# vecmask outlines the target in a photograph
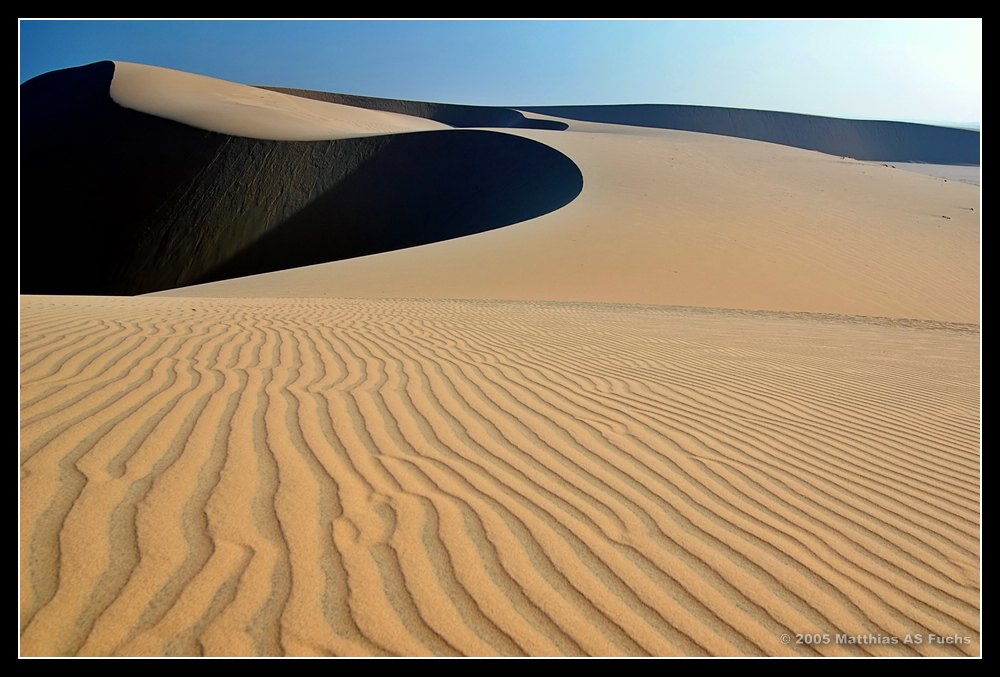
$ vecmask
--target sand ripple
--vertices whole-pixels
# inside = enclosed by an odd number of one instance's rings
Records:
[[[978,328],[967,326],[629,306],[498,302],[26,297],[22,302],[21,651],[25,654],[112,655],[564,655],[958,655],[979,653],[979,535]],[[782,634],[923,635],[921,645],[785,645]],[[927,644],[929,634],[971,638],[964,646]]]

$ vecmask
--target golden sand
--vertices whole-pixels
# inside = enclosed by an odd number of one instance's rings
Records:
[[[615,305],[434,301],[25,297],[23,303],[22,457],[22,653],[29,655],[524,655],[954,655],[979,653],[978,330],[972,326]],[[797,634],[967,636],[966,645],[785,645],[780,637]]]

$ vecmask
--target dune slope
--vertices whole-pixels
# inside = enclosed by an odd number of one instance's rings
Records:
[[[979,653],[977,331],[965,326],[603,305],[306,299],[72,299],[24,297],[22,336],[22,653],[29,655],[456,655],[959,655]],[[784,644],[781,635],[923,636],[923,644]],[[930,644],[929,635],[959,639],[957,644]]]
[[[582,123],[588,127],[575,131],[511,130],[557,149],[581,167],[585,189],[572,203],[539,218],[471,237],[369,257],[165,292],[171,295],[212,296],[345,296],[598,301],[780,310],[976,322],[979,316],[979,189],[975,186],[777,145],[705,134]]]

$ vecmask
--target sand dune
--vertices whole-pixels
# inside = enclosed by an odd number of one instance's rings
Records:
[[[72,294],[135,294],[176,287],[235,274],[258,273],[422,244],[508,225],[563,206],[581,191],[581,173],[565,155],[532,140],[488,131],[456,130],[294,142],[232,136],[177,123],[167,117],[185,118],[164,103],[176,100],[206,115],[266,126],[285,121],[277,104],[231,116],[226,98],[249,87],[183,74],[106,62],[41,76],[22,87],[22,247],[24,267],[21,291]],[[152,116],[121,107],[109,95],[124,72],[131,105],[161,112]],[[352,108],[352,122],[380,124],[382,113]],[[346,108],[268,92],[283,100]],[[148,96],[165,82],[164,98]]]
[[[977,330],[958,325],[584,304],[329,300],[79,299],[27,297],[22,300],[22,648],[23,654],[477,655],[957,655],[978,653],[978,533]],[[969,637],[963,645],[784,645],[782,633]]]
[[[107,63],[46,75],[23,85],[22,190],[25,269],[21,290],[34,293],[135,294],[434,243],[425,247],[235,283],[170,293],[216,296],[319,296],[479,298],[598,301],[803,311],[972,322],[978,321],[978,233],[977,188],[813,152],[721,136],[574,121],[567,130],[516,129],[420,132],[312,142],[275,141],[209,132],[162,117],[178,114],[152,93],[161,84],[185,106],[194,101],[202,114],[227,117],[228,98],[253,87],[120,64],[121,86],[161,115],[137,113],[113,102],[113,64]],[[264,118],[293,104],[345,107],[267,91],[279,101],[262,107]],[[787,128],[821,135],[826,127],[807,116],[793,116]],[[432,115],[437,105],[396,102],[406,111]],[[359,124],[383,112],[351,108],[350,119]],[[933,151],[936,141],[903,135],[910,146]],[[248,105],[237,118],[254,121],[259,109]]]
[[[709,133],[769,142],[859,159],[947,164],[980,164],[980,134],[973,130],[891,121],[853,120],[782,112],[699,106],[650,104],[644,105],[570,106],[524,107],[526,111],[575,120]]]

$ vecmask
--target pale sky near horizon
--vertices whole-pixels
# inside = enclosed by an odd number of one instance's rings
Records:
[[[139,62],[194,72],[244,83],[294,87],[396,98],[489,105],[536,105],[632,103],[676,103],[776,110],[843,117],[979,124],[982,105],[982,22],[977,20],[836,21],[54,21],[19,21],[19,82],[51,70],[107,59]]]

